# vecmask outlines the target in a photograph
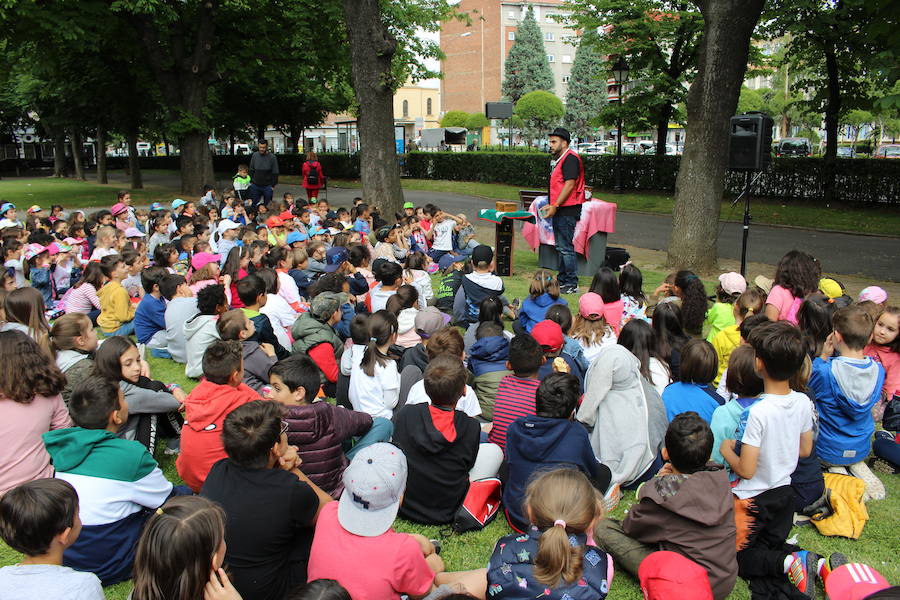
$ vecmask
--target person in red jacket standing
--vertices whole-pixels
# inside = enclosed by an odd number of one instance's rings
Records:
[[[312,200],[318,197],[319,191],[324,185],[324,175],[321,164],[318,160],[315,152],[311,151],[306,153],[306,160],[301,167],[302,184],[306,191],[308,200]]]
[[[585,174],[583,164],[579,155],[569,148],[570,133],[565,128],[556,128],[549,136],[550,149],[553,157],[549,187],[549,203],[543,210],[543,218],[552,218],[553,231],[560,260],[558,282],[562,293],[578,293],[577,257],[574,248],[575,226],[580,218],[582,205],[585,200]]]

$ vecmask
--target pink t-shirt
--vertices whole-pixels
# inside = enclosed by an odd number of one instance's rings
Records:
[[[786,320],[796,325],[798,323],[796,314],[800,303],[802,303],[802,298],[798,299],[787,289],[779,285],[773,286],[766,299],[766,304],[770,304],[778,308],[779,312],[778,320]]]
[[[373,537],[364,537],[351,534],[341,527],[337,515],[339,502],[330,502],[323,507],[318,517],[308,565],[308,581],[324,578],[337,580],[349,593],[354,600],[376,600],[399,599],[401,594],[420,596],[428,592],[434,580],[434,575],[424,558],[421,547],[413,537],[390,529],[384,534]]]
[[[3,450],[0,454],[0,496],[20,484],[40,478],[52,477],[54,471],[41,436],[48,431],[72,426],[67,408],[60,395],[51,397],[35,396],[32,402],[25,405],[0,396],[0,438]]]

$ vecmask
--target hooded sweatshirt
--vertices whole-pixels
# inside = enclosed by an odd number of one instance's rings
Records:
[[[141,415],[154,414],[163,414],[177,411],[182,404],[168,390],[164,383],[140,376],[137,383],[121,380],[119,384],[129,408],[129,419],[118,433],[118,437],[131,440],[135,439]],[[155,445],[151,443],[151,452]]]
[[[462,284],[457,292],[454,304],[454,315],[459,322],[477,323],[481,303],[487,296],[501,296],[504,291],[504,285],[502,279],[492,273],[476,272],[465,275],[462,280]]]
[[[625,534],[640,542],[662,550],[677,552],[705,568],[716,600],[727,598],[737,578],[736,531],[734,516],[734,503],[725,469],[720,465],[710,462],[704,469],[689,475],[673,474],[654,478],[642,485],[638,492],[638,502],[632,505],[622,523]]]
[[[278,360],[277,356],[271,357],[267,355],[256,341],[243,340],[242,343],[244,374],[243,382],[259,394],[263,387],[269,384],[269,380],[268,376],[269,370]]]
[[[524,328],[526,332],[530,333],[535,324],[545,319],[546,312],[549,307],[556,304],[567,305],[567,301],[561,297],[553,298],[549,293],[544,293],[536,297],[529,297],[524,300],[519,315],[519,322]]]
[[[165,315],[167,350],[174,361],[182,364],[186,363],[186,350],[184,328],[185,323],[198,313],[196,298],[192,297],[175,297],[166,305]]]
[[[469,351],[468,360],[469,367],[474,376],[472,385],[482,410],[482,416],[490,421],[493,417],[493,410],[499,384],[503,377],[512,373],[506,366],[509,353],[509,340],[504,336],[489,336],[476,341]]]
[[[476,420],[457,410],[449,410],[427,404],[416,404],[405,407],[397,414],[392,442],[402,450],[407,458],[408,470],[407,485],[403,503],[400,509],[400,516],[416,522],[430,524],[443,524],[452,522],[456,512],[462,503],[469,488],[469,471],[474,466],[479,447],[480,428]]]
[[[581,424],[564,419],[529,415],[515,420],[507,430],[506,453],[509,470],[503,489],[503,502],[510,523],[521,532],[527,530],[529,524],[522,505],[529,480],[536,471],[560,466],[576,468],[587,476],[601,492],[605,493],[610,481],[610,470],[602,465],[595,456],[591,446],[587,431]]]
[[[75,386],[90,375],[93,371],[94,367],[94,362],[91,354],[82,352],[77,350],[62,350],[57,353],[56,362],[58,367],[66,376],[66,384],[62,392],[63,399],[67,404]]]
[[[203,376],[202,361],[204,352],[213,342],[220,339],[216,326],[218,315],[213,315],[198,314],[184,323],[184,334],[186,354],[185,376],[197,378]]]
[[[837,357],[825,361],[820,358],[815,358],[808,385],[816,395],[816,405],[819,415],[819,435],[816,441],[816,452],[822,461],[836,465],[849,465],[865,460],[871,449],[871,439],[874,432],[874,420],[870,409],[880,398],[885,375],[882,367],[870,357],[859,359]]]
[[[48,432],[43,436],[45,445],[56,470],[56,478],[69,482],[78,493],[80,518],[84,526],[76,542],[64,551],[63,564],[76,570],[94,572],[106,586],[129,578],[137,542],[148,513],[143,509],[154,509],[162,505],[171,494],[173,487],[146,448],[137,442],[120,439],[108,431],[73,427]]]
[[[213,464],[226,456],[221,438],[222,425],[226,416],[234,409],[251,401],[259,399],[259,394],[243,383],[236,387],[217,384],[203,379],[185,399],[185,420],[181,434],[181,451],[176,461],[176,465],[179,475],[192,490],[198,493]]]

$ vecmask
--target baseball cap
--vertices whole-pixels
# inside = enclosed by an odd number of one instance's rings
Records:
[[[178,208],[179,207],[187,204],[187,201],[183,200],[184,199],[177,198],[172,202],[171,206],[173,210]]]
[[[434,306],[429,306],[424,309],[417,312],[414,321],[414,326],[417,334],[421,337],[426,339],[445,326],[450,320],[450,316],[442,312]]]
[[[201,252],[194,254],[191,260],[191,264],[194,270],[199,270],[208,264],[213,262],[217,263],[221,260],[221,255],[207,252]]]
[[[326,255],[326,261],[325,272],[334,272],[345,262],[349,260],[349,252],[345,247],[336,246],[327,250]]]
[[[46,249],[51,257],[58,254],[61,252],[65,252],[69,250],[63,250],[57,242],[52,242],[46,246]]]
[[[318,319],[324,321],[331,317],[335,311],[339,309],[342,303],[342,295],[332,292],[321,292],[312,299],[309,312]]]
[[[125,230],[125,238],[140,237],[144,237],[147,235],[135,227],[130,227]]]
[[[323,229],[317,226],[313,226],[308,229],[308,236],[311,238],[316,235],[320,235],[325,233],[327,232]]]
[[[27,245],[24,255],[25,260],[29,260],[42,253],[48,251],[48,248],[40,244],[32,243]]]
[[[669,551],[658,551],[650,554],[640,565],[638,572],[640,586],[646,600],[680,600],[685,597],[694,600],[714,600],[706,570],[701,566],[680,554]]]
[[[745,278],[741,274],[734,272],[727,272],[720,275],[718,279],[720,284],[725,292],[729,294],[741,294],[746,291],[747,285]]]
[[[841,297],[844,293],[842,286],[836,281],[830,278],[822,278],[819,282],[819,290],[829,298],[832,299]]]
[[[532,329],[531,334],[538,343],[543,347],[553,352],[557,351],[563,347],[564,341],[563,333],[560,325],[554,321],[548,320],[544,320],[534,325]]]
[[[149,210],[152,211],[162,210],[164,208],[163,207],[162,203],[158,202],[153,202],[150,206]]]
[[[407,208],[413,208],[415,207],[413,202],[407,201],[406,203],[405,201],[402,208],[406,209]]]
[[[477,266],[482,263],[488,264],[494,259],[494,253],[491,247],[486,245],[479,245],[472,251],[471,257],[473,265]]]
[[[123,203],[119,202],[111,206],[111,212],[113,216],[123,213],[128,211],[128,206]],[[31,212],[30,208],[28,212]]]
[[[32,214],[40,212],[43,210],[39,205],[32,205],[27,211],[28,214]]]
[[[774,284],[774,280],[761,275],[754,278],[754,283],[767,294],[770,292]]]
[[[266,226],[270,228],[279,227],[284,226],[284,221],[278,216],[270,216],[266,221]]]
[[[64,241],[64,243],[71,246],[84,244],[87,241],[84,239],[79,239],[71,237],[66,237],[63,241]]]
[[[5,213],[9,210],[18,208],[12,203],[8,202],[1,205],[0,206],[0,215],[4,214]]]
[[[307,240],[308,236],[304,233],[298,230],[295,230],[288,233],[286,240],[286,244],[290,245],[297,242],[301,242]]]
[[[603,316],[604,303],[601,296],[592,292],[586,292],[579,300],[579,311],[582,317],[591,320],[597,320]]]
[[[878,286],[869,286],[862,290],[859,295],[859,302],[867,301],[871,301],[877,304],[881,304],[886,302],[888,296],[886,291],[882,288]]]
[[[455,256],[449,254],[445,254],[439,259],[438,264],[438,268],[442,271],[446,271],[453,263],[467,261],[467,257],[463,255]]]
[[[385,533],[392,525],[399,509],[407,478],[407,461],[402,451],[392,444],[381,442],[364,448],[357,453],[343,474],[344,491],[338,504],[338,521],[344,529],[353,534],[365,537],[374,537]]]
[[[337,228],[333,227],[328,227],[330,228],[327,228],[326,232],[332,235],[335,235],[341,232],[341,230]]]
[[[381,242],[385,242],[388,236],[393,228],[389,226],[383,226],[377,230],[375,236],[377,241]]]
[[[220,221],[217,227],[219,234],[221,234],[225,232],[233,229],[237,229],[241,227],[241,225],[229,219],[225,219]]]
[[[280,218],[284,221],[289,221],[293,219],[294,219],[295,215],[289,210],[286,210],[281,213],[277,216]]]

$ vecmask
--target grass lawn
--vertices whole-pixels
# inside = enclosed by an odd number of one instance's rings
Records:
[[[47,211],[52,204],[62,204],[67,210],[88,207],[110,207],[116,200],[116,193],[122,189],[128,189],[120,182],[102,185],[92,181],[84,181],[43,177],[44,178],[8,179],[0,180],[0,201],[16,203],[22,214],[33,204],[41,205]],[[147,205],[158,201],[167,204],[180,195],[177,189],[145,184],[145,189],[131,191],[134,205]]]
[[[822,537],[814,527],[796,528],[791,534],[797,536],[799,545],[827,556],[832,552],[843,552],[856,561],[864,562],[879,569],[891,583],[900,581],[900,562],[896,558],[900,550],[896,517],[900,510],[900,479],[892,476],[880,475],[887,488],[887,499],[867,504],[870,519],[861,538],[857,540]],[[449,570],[467,570],[486,566],[495,542],[498,538],[511,532],[502,515],[484,530],[460,535],[453,534],[448,527],[425,526],[401,520],[395,524],[397,530],[420,533],[431,539],[441,539],[443,543],[442,555]],[[515,258],[516,271],[514,277],[506,278],[507,296],[511,298],[526,298],[530,277],[537,268],[536,254],[528,251],[517,251]],[[154,379],[181,384],[188,391],[197,383],[185,377],[183,367],[169,360],[150,357],[149,361]],[[634,579],[623,573],[618,573],[611,588],[610,599],[641,600],[643,596]],[[173,482],[182,483],[175,468],[174,458],[159,451],[156,456],[167,477]],[[131,590],[131,582],[125,582],[105,589],[107,599],[124,600]],[[666,275],[662,272],[644,271],[644,289],[648,296]],[[14,564],[22,558],[0,541],[0,566]],[[628,492],[610,517],[621,519],[635,498],[634,492]],[[750,597],[745,584],[739,579],[734,591],[728,598],[744,600]],[[577,305],[577,296],[569,295],[565,297],[571,305]],[[589,278],[582,277],[580,283],[584,291],[589,284]],[[713,281],[703,281],[709,291],[715,287]],[[434,284],[437,285],[437,276],[433,276]]]

